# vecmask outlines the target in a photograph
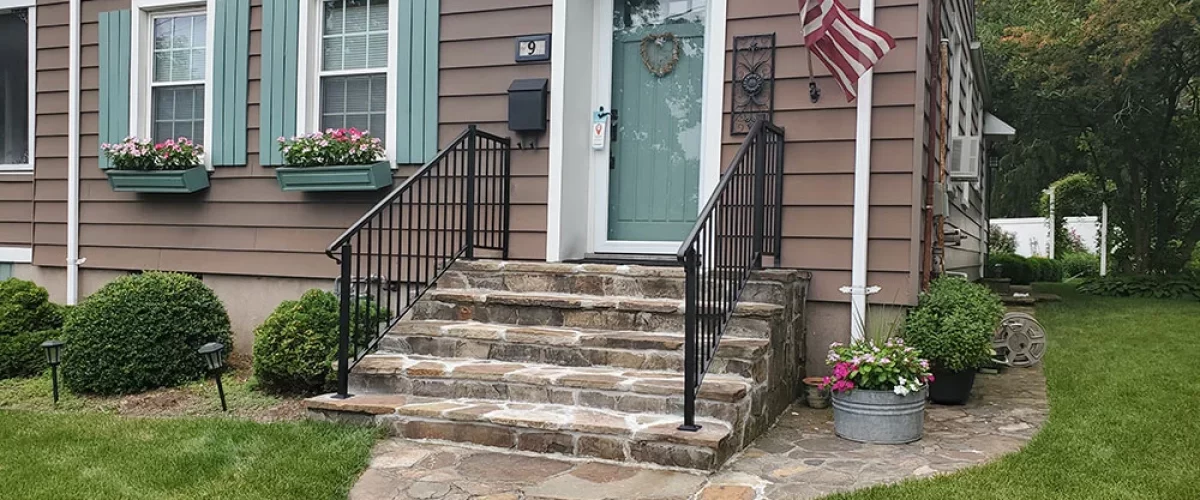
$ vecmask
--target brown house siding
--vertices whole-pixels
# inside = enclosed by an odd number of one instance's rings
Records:
[[[814,66],[823,95],[816,105],[808,100],[808,77],[797,2],[790,0],[763,0],[751,2],[731,1],[728,6],[726,89],[726,112],[730,111],[729,95],[732,75],[732,39],[736,36],[775,32],[777,40],[775,122],[787,129],[783,264],[813,271],[811,299],[823,302],[846,302],[848,298],[837,289],[850,284],[854,191],[854,152],[857,103],[847,103],[836,84],[818,61]],[[868,283],[881,286],[887,291],[876,298],[888,302],[915,302],[916,275],[911,254],[916,250],[914,226],[920,203],[914,196],[914,149],[917,136],[918,4],[917,0],[885,0],[877,3],[875,23],[897,40],[897,48],[877,66],[874,86],[872,162],[868,262]],[[743,138],[728,135],[729,114],[725,116],[724,153],[728,160]],[[857,11],[857,1],[848,1],[845,5]]]
[[[33,183],[32,176],[28,174],[0,174],[0,247],[29,247],[32,241]]]

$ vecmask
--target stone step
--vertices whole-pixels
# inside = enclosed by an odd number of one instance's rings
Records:
[[[484,359],[514,362],[528,362],[577,367],[608,366],[627,369],[683,371],[684,334],[675,332],[616,331],[493,324],[466,321],[414,320],[399,322],[381,342],[380,353],[414,354],[440,357]],[[735,374],[761,382],[765,376],[767,360],[765,356],[769,342],[765,339],[743,338],[726,338],[721,341],[716,359],[710,367],[709,373]]]
[[[365,357],[353,369],[349,378],[352,393],[397,394],[454,399],[469,398],[540,404],[558,404],[621,411],[682,415],[683,374],[674,372],[629,370],[617,368],[589,368],[457,358],[446,358],[400,354],[373,354]],[[697,396],[697,415],[738,423],[749,411],[752,380],[732,375],[708,374]]]
[[[356,422],[368,422],[383,426],[394,435],[415,439],[430,439],[470,443],[487,446],[542,453],[553,453],[708,470],[716,468],[735,450],[735,440],[729,423],[710,419],[697,419],[702,429],[697,432],[681,431],[677,428],[682,421],[679,415],[618,412],[555,404],[532,404],[476,399],[445,399],[417,397],[406,395],[357,395],[347,399],[337,399],[326,395],[308,399],[305,403],[311,416],[325,419]]]
[[[679,299],[589,295],[557,293],[512,292],[482,289],[434,289],[414,307],[412,320],[449,320],[534,326],[562,326],[566,327],[617,330],[682,332],[684,328],[684,301]],[[726,335],[733,337],[766,338],[773,322],[782,319],[784,307],[776,304],[742,301],[737,304]]]
[[[462,289],[481,289],[518,292],[546,292],[606,296],[618,296],[648,298],[683,298],[685,273],[682,266],[655,266],[557,263],[513,261],[477,260],[473,261],[458,261],[438,282],[439,288]],[[754,272],[742,295],[744,301],[783,304],[786,299],[784,283],[807,278],[807,273],[795,270],[765,269]]]

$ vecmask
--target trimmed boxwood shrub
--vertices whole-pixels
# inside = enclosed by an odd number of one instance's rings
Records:
[[[946,277],[934,281],[928,290],[920,295],[918,306],[910,312],[905,322],[903,337],[909,346],[917,348],[936,370],[952,372],[975,369],[989,362],[993,354],[992,345],[993,334],[1003,315],[1005,309],[998,296],[985,286],[954,277]]]
[[[298,301],[283,301],[255,332],[253,366],[255,377],[260,386],[269,391],[287,394],[313,394],[333,390],[336,379],[335,366],[339,331],[339,300],[335,294],[315,288],[306,292]],[[388,311],[381,307],[377,312],[368,299],[360,299],[360,318],[352,333],[352,345],[364,348],[383,320],[389,316]]]
[[[1016,254],[994,254],[989,256],[987,265],[987,269],[989,276],[998,265],[1001,278],[1009,278],[1013,284],[1022,285],[1027,285],[1032,283],[1036,277],[1034,269],[1027,258]]]
[[[1042,282],[1061,282],[1063,274],[1061,264],[1054,260],[1041,257],[1033,257],[1028,259],[1033,271],[1033,281]]]
[[[1098,255],[1082,252],[1064,254],[1059,260],[1063,269],[1064,278],[1073,278],[1080,277],[1085,278],[1098,277],[1100,268],[1100,260]]]
[[[14,335],[62,327],[62,307],[50,302],[48,291],[32,282],[14,278],[0,281],[0,336]]]
[[[40,344],[48,339],[61,337],[61,330],[43,330],[45,331],[28,332],[12,335],[0,336],[0,379],[19,377],[27,377],[36,376],[44,372],[48,366],[45,360],[45,353]]]
[[[213,291],[196,278],[185,274],[165,272],[147,272],[117,279],[107,284],[72,311],[64,325],[64,336],[67,342],[63,354],[63,375],[66,386],[75,393],[120,394],[134,393],[156,388],[176,386],[205,375],[205,364],[196,351],[207,342],[220,342],[231,346],[230,320],[225,308]]]

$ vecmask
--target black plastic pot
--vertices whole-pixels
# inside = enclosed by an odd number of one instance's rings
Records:
[[[977,370],[969,369],[957,372],[951,372],[933,371],[935,381],[929,384],[929,399],[935,403],[947,405],[963,405],[968,401],[974,382]]]

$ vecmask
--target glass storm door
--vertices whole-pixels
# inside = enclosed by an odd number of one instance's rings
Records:
[[[694,223],[699,207],[698,195],[700,178],[702,97],[703,88],[706,0],[614,0],[612,36],[611,103],[612,108],[608,192],[607,240],[612,241],[676,242],[684,240]]]

